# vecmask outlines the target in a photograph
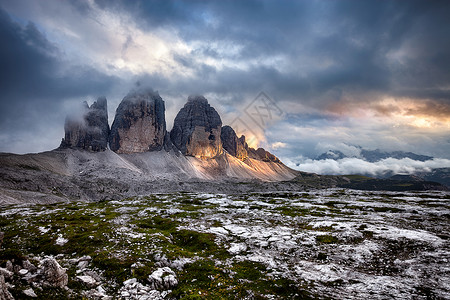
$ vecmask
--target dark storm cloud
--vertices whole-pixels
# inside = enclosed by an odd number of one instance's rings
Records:
[[[247,72],[225,68],[219,72],[209,71],[208,75],[216,78],[197,84],[206,85],[205,89],[213,87],[212,82],[224,80],[231,85],[229,89],[238,88],[241,80],[259,82],[260,86],[275,85],[273,91],[281,98],[304,101],[320,107],[334,101],[341,101],[340,97],[319,97],[331,91],[348,91],[363,102],[367,99],[361,96],[369,92],[377,92],[398,97],[423,98],[433,99],[443,103],[449,103],[450,91],[441,87],[447,86],[450,75],[450,28],[448,20],[450,5],[447,1],[207,1],[115,1],[112,9],[124,9],[133,13],[141,27],[148,30],[157,27],[174,27],[185,42],[203,42],[191,55],[177,58],[185,67],[195,57],[199,56],[217,59],[226,58],[244,62],[249,59],[259,59],[263,62],[273,56],[279,56],[289,63],[289,68],[281,70],[275,66],[258,67],[250,67]],[[213,47],[214,43],[239,47],[238,52],[233,54],[221,53]],[[197,77],[203,79],[205,65],[195,65]],[[96,1],[106,9],[111,7],[110,2]],[[221,92],[224,88],[218,85],[213,92]],[[259,88],[250,83],[249,88]],[[329,64],[322,68],[321,63]]]
[[[1,64],[0,75],[3,103],[8,97],[19,98],[23,101],[29,101],[33,98],[50,99],[61,97],[72,97],[99,91],[104,91],[113,83],[114,78],[108,77],[87,66],[79,65],[70,66],[68,62],[63,61],[59,49],[47,40],[32,22],[24,27],[13,21],[6,12],[0,9],[0,38],[4,46],[0,47],[0,60]],[[67,67],[70,71],[62,71]]]
[[[56,67],[56,63],[53,56],[58,54],[55,47],[49,43],[44,38],[32,23],[23,28],[18,24],[12,21],[8,14],[0,9],[0,37],[4,46],[0,47],[0,59],[2,68],[0,70],[0,82],[3,95],[7,98],[17,93],[21,93],[25,97],[33,94],[42,87],[42,79],[50,71]],[[1,104],[5,104],[3,100]]]
[[[2,97],[2,120],[26,103],[51,106],[59,99],[93,94],[99,95],[126,81],[140,80],[160,91],[163,98],[167,95],[180,100],[179,107],[189,93],[202,93],[215,96],[226,107],[236,107],[245,99],[250,99],[263,90],[288,107],[299,104],[308,111],[299,118],[317,118],[313,126],[324,127],[322,118],[328,118],[335,108],[345,113],[348,106],[363,105],[385,116],[400,109],[393,104],[379,104],[379,100],[385,98],[409,98],[421,103],[407,112],[416,115],[422,113],[442,117],[450,110],[450,28],[448,18],[450,14],[450,3],[446,1],[202,1],[157,1],[95,0],[94,5],[89,1],[49,2],[56,7],[70,8],[60,11],[71,15],[66,25],[75,27],[74,33],[82,35],[89,25],[73,23],[78,16],[96,20],[100,10],[107,12],[124,22],[126,40],[121,40],[123,56],[127,55],[130,48],[141,46],[132,29],[137,25],[144,34],[164,35],[163,40],[175,40],[192,50],[187,52],[169,48],[169,58],[174,60],[174,73],[168,74],[159,71],[134,73],[129,79],[123,72],[117,75],[120,79],[109,77],[88,66],[78,67],[70,66],[61,58],[65,52],[64,45],[53,45],[41,32],[42,24],[22,26],[13,21],[5,12],[1,13],[1,39],[9,42],[0,48],[3,67],[0,71],[2,90],[19,104],[6,105]],[[38,2],[41,9],[35,12],[40,21],[53,18],[45,12],[46,2]],[[86,43],[81,49],[88,49],[90,54],[100,49],[87,45],[92,41],[94,45],[96,36],[87,34]],[[26,10],[27,5],[19,1],[16,11]],[[112,57],[111,70],[121,71]],[[152,52],[152,45],[145,44],[143,49]],[[28,11],[25,15],[32,19],[33,12]],[[107,28],[108,20],[100,25]]]
[[[0,9],[0,39],[2,43],[0,50],[0,127],[3,133],[8,132],[11,139],[18,133],[26,130],[28,134],[43,134],[35,130],[45,130],[46,125],[51,126],[62,126],[65,115],[61,105],[62,100],[73,97],[82,97],[88,95],[98,95],[108,90],[117,80],[113,77],[106,76],[88,66],[78,65],[72,65],[63,61],[61,51],[40,32],[32,22],[24,26],[13,21],[5,11]],[[8,143],[10,140],[2,140],[2,143]]]

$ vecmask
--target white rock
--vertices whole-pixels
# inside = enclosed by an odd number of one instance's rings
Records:
[[[4,276],[0,274],[0,299],[11,300],[13,300],[14,299],[10,292],[7,290],[10,288],[8,284],[9,283],[5,283]]]
[[[91,261],[92,259],[92,257],[88,255],[89,256],[84,256],[78,259],[79,263],[81,261]]]
[[[50,229],[51,228],[46,228],[41,226],[39,227],[38,228],[41,233],[42,234],[43,234],[47,233]]]
[[[163,298],[160,292],[156,290],[151,290],[148,294],[149,298],[147,299],[150,299],[154,300]]]
[[[2,275],[6,278],[9,278],[15,274],[13,272],[8,270],[9,269],[1,268],[0,269],[0,275]]]
[[[61,236],[59,236],[56,240],[55,244],[61,246],[62,246],[68,242],[68,239],[64,238]]]
[[[229,249],[228,250],[229,253],[233,254],[237,254],[241,252],[246,251],[247,247],[244,243],[231,243],[231,245]]]
[[[133,279],[129,279],[123,282],[123,285],[127,286],[137,282],[137,279],[135,278],[131,278]]]
[[[165,298],[166,296],[172,292],[172,290],[169,290],[161,292],[160,296],[161,298]]]
[[[162,267],[164,268],[159,268],[150,275],[149,274],[148,280],[150,284],[150,287],[155,290],[163,290],[170,289],[174,287],[178,284],[178,282],[176,278],[176,274],[168,267]]]
[[[36,298],[34,297],[38,297],[37,296],[33,289],[31,288],[24,290],[23,292],[26,296]]]
[[[209,232],[217,234],[228,235],[229,233],[225,228],[221,227],[211,227],[209,230]]]
[[[129,297],[130,295],[131,294],[126,291],[122,291],[121,294],[122,297]]]
[[[6,263],[6,268],[7,270],[12,272],[13,270],[13,265],[11,261],[9,259]]]
[[[176,275],[169,275],[165,277],[164,278],[164,286],[166,289],[170,289],[177,286],[178,284],[178,282],[175,276]]]
[[[97,287],[97,291],[102,294],[106,294],[106,291],[101,285]]]
[[[131,295],[137,295],[138,292],[137,289],[128,289],[128,291],[130,294]]]
[[[45,284],[56,287],[60,287],[62,288],[66,286],[68,282],[68,276],[64,267],[63,269],[55,259],[51,257],[48,257],[41,261],[42,271],[44,278]]]
[[[93,277],[86,275],[80,275],[75,277],[77,278],[77,279],[89,287],[91,287],[95,286],[97,282],[96,281]]]
[[[89,262],[90,261],[87,261],[83,260],[85,261],[81,261],[77,264],[77,268],[81,270],[86,268],[88,266]]]
[[[24,260],[22,263],[23,268],[28,270],[29,271],[33,272],[34,271],[38,268],[37,267],[31,263],[30,262],[29,260]]]
[[[19,272],[19,274],[23,276],[24,275],[26,275],[29,271],[26,269],[20,269]]]

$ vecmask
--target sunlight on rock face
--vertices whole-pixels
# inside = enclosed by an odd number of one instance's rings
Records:
[[[261,143],[259,138],[255,135],[249,135],[249,136],[248,140],[246,140],[249,147],[254,148],[256,149],[260,143]]]

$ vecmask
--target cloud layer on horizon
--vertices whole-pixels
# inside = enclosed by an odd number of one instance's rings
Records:
[[[318,160],[306,159],[299,163],[296,163],[289,161],[287,165],[301,171],[319,174],[334,175],[342,175],[359,174],[373,176],[382,176],[386,174],[416,174],[422,172],[429,172],[434,169],[439,168],[450,168],[450,159],[435,159],[424,161],[418,161],[407,158],[399,159],[391,158],[385,159],[375,162],[370,162],[357,158],[343,158],[345,159],[334,160],[330,159]]]
[[[166,102],[168,127],[190,93],[204,93],[222,116],[224,123],[232,122],[244,104],[248,103],[261,91],[266,91],[285,113],[285,119],[265,129],[263,146],[274,145],[272,149],[277,155],[289,159],[300,155],[309,156],[323,152],[323,148],[348,143],[373,149],[402,150],[449,158],[450,134],[450,24],[450,4],[445,1],[280,1],[120,1],[0,1],[0,37],[4,45],[0,51],[0,89],[0,151],[31,152],[47,150],[57,146],[63,134],[63,121],[67,110],[76,103],[107,95],[111,122],[118,103],[137,81],[157,89]]]

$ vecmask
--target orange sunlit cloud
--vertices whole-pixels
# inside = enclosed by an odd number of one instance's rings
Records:
[[[382,119],[386,122],[393,123],[397,126],[409,126],[417,128],[435,130],[444,130],[450,128],[450,105],[437,102],[438,101],[425,100],[385,98],[379,101],[365,103],[345,102],[334,103],[327,108],[329,112],[342,116],[349,116],[355,118],[378,118]]]

